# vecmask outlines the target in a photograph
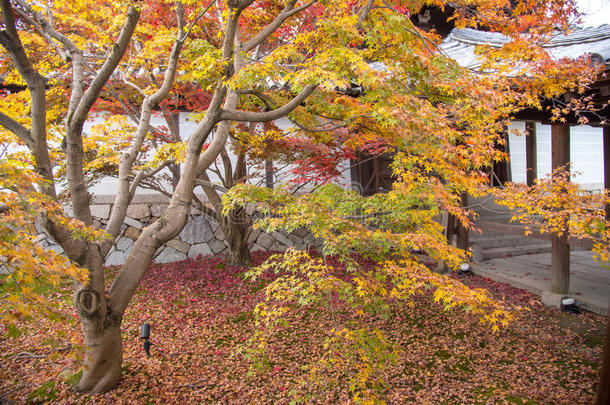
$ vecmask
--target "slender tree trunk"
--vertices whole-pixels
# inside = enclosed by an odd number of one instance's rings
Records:
[[[243,209],[232,210],[229,216],[224,216],[221,222],[224,234],[229,247],[230,254],[228,260],[228,264],[241,266],[249,263],[251,258],[247,240],[250,233],[250,228],[247,216]]]

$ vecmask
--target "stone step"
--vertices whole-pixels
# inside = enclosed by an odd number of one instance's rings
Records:
[[[498,258],[531,254],[551,252],[551,244],[537,244],[535,245],[521,246],[501,247],[485,249],[481,249],[479,253],[479,257],[475,257],[475,249],[473,249],[473,260],[478,261],[483,261]]]
[[[476,245],[484,249],[502,247],[522,246],[537,245],[541,245],[540,240],[533,239],[522,236],[507,235],[495,236],[488,236],[487,234],[483,236],[470,237],[470,242],[472,246]]]

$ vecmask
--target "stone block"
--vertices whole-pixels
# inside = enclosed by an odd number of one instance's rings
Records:
[[[223,230],[222,227],[218,226],[214,233],[214,237],[219,240],[225,240],[225,235]]]
[[[168,204],[170,199],[166,196],[161,194],[136,194],[132,200],[132,204],[145,204],[149,205],[162,204]]]
[[[120,237],[115,245],[117,250],[119,250],[125,252],[129,250],[134,244],[134,242],[133,238],[131,238],[123,236],[124,237]]]
[[[266,250],[269,250],[275,241],[275,240],[272,236],[268,234],[263,232],[259,236],[255,242]]]
[[[40,219],[38,218],[37,218],[34,223],[35,229],[37,233],[45,233],[45,230]]]
[[[10,267],[6,265],[2,265],[1,267],[0,265],[0,275],[8,275],[12,273],[13,271],[12,267]]]
[[[214,253],[206,243],[201,243],[203,244],[198,244],[192,245],[188,251],[188,257],[191,258],[196,258],[200,256],[204,257],[213,255]]]
[[[228,248],[226,244],[221,241],[217,239],[213,239],[208,245],[215,255],[216,254],[223,252],[224,250]]]
[[[261,232],[261,231],[257,229],[253,229],[250,234],[248,238],[248,244],[251,244],[255,242],[259,236]]]
[[[308,245],[304,243],[297,243],[293,245],[294,249],[299,250],[306,250],[308,247]]]
[[[250,251],[252,252],[261,251],[268,251],[265,248],[255,243],[250,247]]]
[[[275,251],[284,252],[289,248],[286,245],[277,241],[273,243],[273,244],[269,250],[271,251]]]
[[[195,244],[208,242],[212,239],[214,235],[206,219],[202,215],[189,220],[180,234],[179,238],[183,241],[189,244]]]
[[[128,207],[127,212],[127,216],[136,219],[142,219],[151,216],[151,211],[148,205],[144,204],[133,204]]]
[[[483,261],[483,250],[481,246],[479,245],[472,245],[472,261],[475,263],[479,263]]]
[[[178,251],[168,246],[166,246],[155,259],[155,263],[169,263],[181,261],[187,258],[186,254]]]
[[[189,251],[190,245],[187,243],[176,239],[172,239],[166,243],[166,245],[178,251],[183,253],[187,253]]]
[[[110,207],[112,207],[108,204],[101,204],[97,205],[91,205],[91,215],[96,218],[101,219],[108,219],[110,214]]]
[[[212,231],[215,232],[219,227],[219,223],[215,219],[209,218],[208,219],[208,223]]]
[[[125,263],[126,257],[125,253],[121,252],[117,250],[115,250],[110,253],[106,259],[105,264],[107,266],[113,266],[122,265]]]
[[[138,238],[141,232],[140,230],[133,227],[128,227],[125,231],[123,235],[124,236],[127,238],[134,240]]]
[[[557,294],[547,290],[542,292],[541,300],[545,305],[556,308],[561,308],[561,300],[568,296],[565,294]]]
[[[63,249],[60,245],[56,244],[53,244],[49,246],[48,245],[47,249],[56,253],[56,254],[60,254],[60,255],[65,253]]]
[[[280,232],[273,232],[272,235],[275,240],[281,244],[285,245],[286,246],[291,246],[293,243],[289,238],[282,233]]]
[[[303,243],[303,239],[294,234],[289,234],[288,237],[290,240],[292,244],[301,244]]]
[[[130,226],[139,230],[141,230],[143,227],[142,223],[136,219],[135,219],[128,216],[124,218],[124,224],[127,224],[125,225]]]

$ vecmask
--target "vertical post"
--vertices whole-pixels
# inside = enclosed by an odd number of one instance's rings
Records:
[[[455,232],[454,225],[455,227],[455,217],[447,211],[445,211],[442,219],[445,230],[444,231],[446,237],[449,245],[453,245],[453,235]],[[436,272],[440,274],[445,274],[449,271],[449,267],[447,265],[444,260],[438,260],[437,265]]]
[[[570,264],[570,248],[568,242],[568,231],[566,228],[562,236],[553,235],[552,240],[551,280],[551,292],[557,294],[567,294],[569,290]],[[552,161],[552,171],[569,163],[570,159],[570,131],[569,126],[562,124],[553,124],[551,129],[552,145],[551,143]]]
[[[506,176],[504,180],[506,182],[512,182],[512,166],[510,152],[510,145],[508,128],[505,128],[504,136],[505,140],[505,151],[508,157],[508,161],[506,163],[505,168],[506,172]]]
[[[467,250],[469,246],[469,233],[468,229],[464,227],[461,223],[457,223],[457,237],[456,246],[460,249]],[[461,195],[462,205],[463,207],[468,206],[468,194],[464,192]]]
[[[380,158],[378,155],[373,158],[374,188],[375,186],[374,193],[376,193],[380,192],[381,183],[380,179],[381,179]]]
[[[531,187],[534,183],[534,181],[537,177],[537,157],[536,134],[536,122],[526,122],[525,126],[526,132],[526,167],[527,185]]]
[[[604,191],[607,192],[610,190],[610,126],[605,126],[604,129]],[[606,203],[606,220],[610,220],[610,205]]]
[[[270,159],[268,157],[265,161],[265,186],[268,188],[273,189],[274,185],[274,174],[273,161]]]

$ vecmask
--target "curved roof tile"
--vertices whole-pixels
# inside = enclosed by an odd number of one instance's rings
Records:
[[[550,39],[544,46],[554,58],[577,58],[585,54],[597,54],[604,61],[606,65],[610,65],[610,24],[605,24],[598,27],[591,27],[573,31],[567,34],[558,34]],[[502,34],[475,30],[469,28],[461,29],[455,28],[442,43],[440,47],[447,55],[465,67],[474,68],[480,65],[475,55],[474,50],[477,45],[490,45],[498,48],[511,40]]]

